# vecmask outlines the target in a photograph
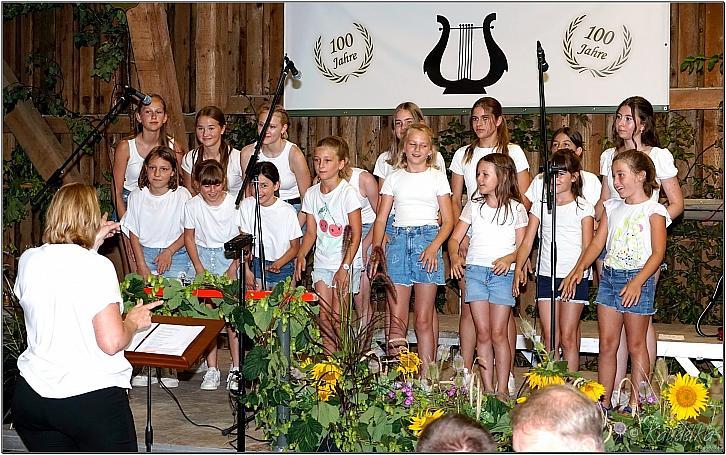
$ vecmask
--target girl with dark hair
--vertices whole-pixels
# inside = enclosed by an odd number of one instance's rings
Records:
[[[570,272],[593,237],[594,206],[582,196],[581,164],[574,152],[568,149],[560,149],[551,156],[551,163],[562,169],[555,178],[556,227],[557,255],[555,289],[559,288],[563,278]],[[552,214],[547,211],[545,204],[535,201],[530,209],[528,226],[520,248],[518,248],[513,291],[515,296],[519,294],[519,286],[526,283],[527,276],[524,270],[525,262],[529,257],[538,228],[542,225],[541,260],[537,278],[536,299],[542,324],[542,336],[548,351],[553,350],[550,345],[551,335],[551,279],[552,275],[551,254],[552,230]],[[587,280],[583,280],[578,286],[574,298],[562,303],[560,296],[556,296],[555,347],[554,352],[555,358],[559,360],[559,347],[561,346],[570,371],[579,371],[579,342],[578,331],[580,315],[584,305],[588,304],[589,285]],[[589,269],[584,275],[589,276]]]
[[[476,170],[477,189],[462,211],[457,224],[448,242],[448,249],[451,260],[451,278],[460,279],[465,278],[466,284],[464,300],[474,320],[477,357],[485,392],[496,392],[507,396],[512,354],[508,338],[508,326],[515,300],[512,292],[516,251],[522,241],[528,221],[526,208],[521,202],[521,197],[517,182],[516,167],[511,157],[500,153],[491,153],[478,160]],[[460,243],[471,227],[471,240],[465,260],[459,253]],[[495,358],[496,362],[496,388],[493,375]]]
[[[242,185],[244,174],[240,166],[240,151],[234,148],[225,141],[223,136],[226,129],[226,122],[224,112],[216,106],[206,106],[197,112],[195,120],[198,147],[190,151],[184,156],[181,166],[184,186],[194,195],[198,193],[198,182],[193,180],[195,166],[208,159],[214,159],[221,164],[226,176],[227,191],[236,197]]]

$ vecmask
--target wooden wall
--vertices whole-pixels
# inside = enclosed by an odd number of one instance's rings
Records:
[[[214,95],[220,98],[219,104],[229,114],[244,113],[270,99],[276,85],[283,54],[283,5],[279,3],[167,3],[165,7],[189,146],[193,145],[193,114],[201,106],[197,103]],[[72,34],[77,27],[70,5],[22,16],[3,23],[3,57],[23,84],[39,84],[41,75],[25,73],[25,59],[30,52],[46,52],[60,64],[64,82],[58,89],[70,109],[96,119],[101,118],[112,104],[114,86],[130,79],[132,86],[138,81],[132,60],[130,75],[123,66],[109,83],[90,76],[95,50],[91,48],[75,48]],[[717,104],[723,96],[723,75],[718,71],[689,74],[678,69],[685,56],[723,52],[723,3],[673,3],[671,7],[671,66],[670,73],[672,108],[680,111],[696,129],[696,143],[693,148],[700,151],[723,134],[718,128],[724,111]],[[300,117],[291,119],[290,138],[309,154],[317,139],[334,133],[345,138],[355,152],[354,165],[371,169],[378,154],[390,147],[392,137],[391,116],[372,116],[342,117]],[[612,125],[614,115],[597,114],[584,116],[588,121],[578,122],[575,115],[552,115],[552,128],[568,124],[581,131],[586,141],[585,169],[598,172],[599,157]],[[110,152],[114,143],[131,132],[130,119],[123,118],[108,128],[94,155],[82,158],[77,166],[89,183],[105,182],[104,173],[110,172]],[[5,241],[16,243],[20,249],[32,243],[31,226],[27,223],[4,235]],[[74,148],[68,129],[60,118],[47,118],[49,125],[69,154]],[[199,76],[206,73],[209,56],[216,57],[215,86],[201,86]],[[723,168],[723,150],[713,147],[698,160]],[[7,159],[16,139],[5,127],[2,137],[3,157]],[[431,116],[427,120],[435,131],[445,130],[451,116]],[[532,171],[538,167],[538,154],[527,152]],[[466,125],[466,117],[458,117]]]

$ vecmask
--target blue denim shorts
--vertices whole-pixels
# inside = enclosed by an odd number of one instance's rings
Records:
[[[649,277],[641,289],[640,298],[637,304],[627,308],[622,306],[622,299],[619,294],[626,283],[636,276],[640,269],[626,270],[613,269],[604,265],[595,303],[606,306],[616,310],[621,313],[626,313],[644,315],[652,315],[656,312],[654,303],[655,285],[655,280],[654,276]]]
[[[322,280],[329,288],[333,288],[333,278],[337,270],[325,269],[315,269],[314,267],[312,274],[312,279],[313,285]],[[355,294],[359,293],[360,287],[361,270],[353,267],[349,271],[350,275],[352,278],[352,285],[349,289]]]
[[[122,195],[123,202],[125,206],[126,207],[127,207],[128,199],[130,192],[127,188],[123,188]],[[109,220],[118,222],[120,219],[118,216],[117,208],[113,207],[113,210],[109,217]]]
[[[280,272],[277,273],[265,270],[265,278],[267,289],[270,290],[279,282],[285,281],[287,277],[293,276],[294,272],[294,261],[291,261],[280,268]],[[259,281],[261,280],[261,273],[259,267],[259,259],[255,257],[252,262],[252,270],[256,279]],[[265,268],[269,267],[274,261],[265,260]]]
[[[212,248],[208,248],[198,245],[196,245],[199,258],[204,268],[210,272],[217,275],[224,275],[234,260],[229,259],[224,256],[224,247]]]
[[[395,233],[393,224],[395,217],[395,215],[390,215],[387,219],[385,229],[385,234],[386,234],[390,237]]]
[[[419,258],[422,252],[428,247],[438,234],[439,230],[439,225],[427,225],[425,226],[403,227],[393,227],[393,234],[389,243],[387,256],[388,272],[394,284],[409,286],[417,283],[422,284],[429,284],[444,285],[444,266],[442,252],[440,248],[437,253],[438,270],[428,274]]]
[[[584,278],[576,287],[574,297],[566,303],[573,303],[589,305],[589,281]],[[550,300],[551,296],[551,278],[548,276],[538,276],[537,281],[536,300]],[[555,283],[556,299],[560,299],[560,292],[557,291],[564,278],[556,278]]]
[[[512,294],[512,289],[514,273],[511,269],[506,274],[498,275],[494,274],[491,267],[468,264],[465,269],[465,302],[468,303],[475,301],[486,301],[492,304],[503,305],[513,307],[515,304],[515,299]]]
[[[172,256],[172,262],[170,268],[162,274],[165,277],[174,279],[178,279],[183,282],[192,280],[194,276],[194,270],[186,250],[184,246]],[[145,262],[153,274],[156,274],[156,265],[153,261],[165,248],[154,248],[142,246]]]
[[[373,226],[373,223],[367,223],[362,225],[361,240],[361,244],[362,242]],[[370,245],[366,254],[369,258],[372,246],[372,245]]]

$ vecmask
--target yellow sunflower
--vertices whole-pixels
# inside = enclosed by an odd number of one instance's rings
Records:
[[[317,392],[318,396],[321,401],[327,402],[330,397],[332,394],[332,386],[331,386],[327,384],[324,384],[317,387]]]
[[[419,366],[422,362],[417,353],[408,351],[409,350],[402,350],[399,355],[399,365],[397,368],[397,372],[404,373],[418,373],[419,369]]]
[[[326,362],[321,362],[314,365],[311,372],[313,379],[318,382],[324,382],[331,385],[335,385],[343,373],[339,367],[330,361]]]
[[[683,420],[697,417],[706,407],[708,399],[708,393],[705,386],[689,375],[682,375],[679,373],[675,380],[666,393],[666,397],[671,406],[671,414],[678,420]]]
[[[549,385],[558,384],[565,384],[564,378],[556,374],[546,374],[550,372],[544,372],[536,370],[533,370],[524,374],[530,387],[534,389],[540,389]]]
[[[434,411],[433,413],[426,409],[423,413],[419,413],[416,417],[411,417],[411,424],[408,428],[413,432],[415,436],[419,436],[425,427],[425,426],[444,415],[444,411],[441,409]]]
[[[312,359],[309,357],[305,357],[300,363],[300,368],[303,369],[310,365],[312,363]]]
[[[598,402],[602,396],[605,392],[604,386],[598,382],[593,380],[591,380],[584,383],[579,389],[583,393],[587,396],[594,402]]]

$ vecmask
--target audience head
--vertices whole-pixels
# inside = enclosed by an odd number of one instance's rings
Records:
[[[602,413],[591,399],[570,385],[549,385],[534,393],[523,403],[515,407],[512,416],[513,447],[516,452],[603,452],[603,434],[604,419]]]
[[[425,426],[418,440],[416,448],[417,452],[437,453],[448,452],[496,452],[496,446],[490,434],[479,423],[467,416],[460,414],[448,414],[437,419]]]
[[[581,134],[568,126],[560,128],[553,133],[552,139],[550,145],[550,151],[554,152],[560,149],[569,149],[575,152],[578,157],[582,156],[584,149],[584,142]]]
[[[54,195],[46,212],[46,224],[43,235],[43,242],[51,244],[75,244],[89,249],[94,246],[95,238],[101,222],[101,215],[96,190],[90,185],[79,183],[70,183],[62,186]]]

